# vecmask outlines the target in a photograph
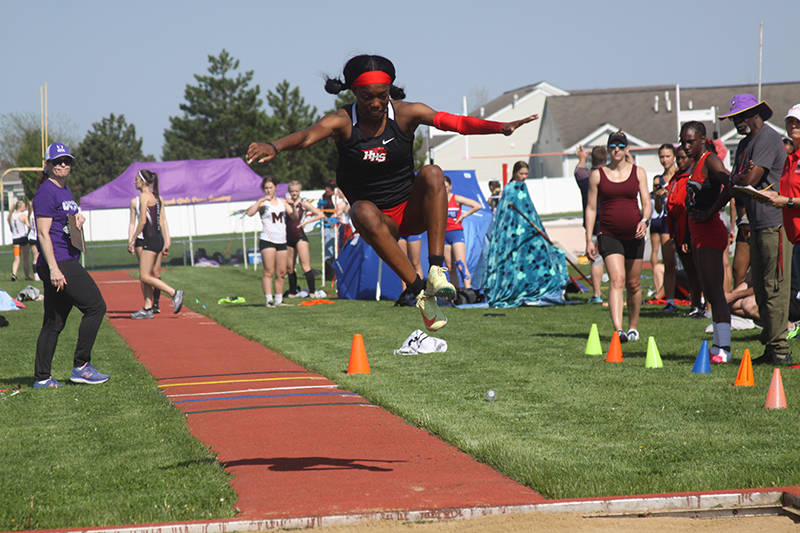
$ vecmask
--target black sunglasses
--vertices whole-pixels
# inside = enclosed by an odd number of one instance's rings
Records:
[[[72,166],[73,164],[73,159],[68,157],[63,157],[56,159],[52,160],[52,165],[55,167],[59,166],[63,164],[67,165],[68,166]]]

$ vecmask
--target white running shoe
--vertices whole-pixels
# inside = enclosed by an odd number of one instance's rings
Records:
[[[437,331],[447,324],[447,319],[442,312],[437,303],[435,296],[427,296],[425,289],[417,295],[416,302],[416,306],[420,309],[425,326],[430,331]]]
[[[713,363],[727,363],[731,362],[732,356],[730,351],[724,348],[720,348],[719,353],[711,357],[710,362]]]
[[[437,296],[450,299],[455,298],[456,294],[455,288],[447,279],[446,274],[447,268],[431,265],[429,271],[427,282],[426,295],[429,296]]]
[[[630,341],[638,341],[639,339],[639,334],[638,330],[632,328],[628,330],[627,335],[627,339]]]

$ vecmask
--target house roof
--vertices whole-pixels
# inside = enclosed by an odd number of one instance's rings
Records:
[[[508,91],[470,112],[469,116],[484,118],[491,121],[492,116],[496,114],[527,96],[531,93],[538,90],[544,92],[549,97],[553,95],[563,96],[569,93],[544,81],[543,81]],[[435,148],[455,136],[457,134],[434,130],[430,144],[430,148]],[[429,148],[427,136],[423,148],[426,152]]]
[[[676,87],[672,85],[643,87],[570,91],[569,95],[548,97],[545,113],[551,114],[560,136],[562,146],[566,149],[578,143],[589,133],[609,123],[632,135],[655,145],[677,141],[677,110]],[[694,111],[716,106],[718,115],[728,111],[730,99],[735,95],[745,93],[757,94],[757,85],[731,86],[699,88],[680,88],[681,110],[688,110],[690,101]],[[762,84],[762,99],[768,103],[775,113],[769,122],[782,127],[785,112],[800,99],[800,82]],[[724,135],[734,127],[730,120],[718,121],[720,136]],[[654,109],[655,96],[659,96],[657,113]],[[667,94],[671,105],[671,111],[667,111],[666,98]],[[709,132],[713,130],[713,122],[706,121]]]

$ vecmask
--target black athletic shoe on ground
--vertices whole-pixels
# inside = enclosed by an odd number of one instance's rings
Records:
[[[766,348],[764,353],[762,356],[752,360],[752,365],[764,365],[764,364],[776,366],[781,365],[792,365],[793,363],[791,353],[787,354],[777,354],[769,348]]]

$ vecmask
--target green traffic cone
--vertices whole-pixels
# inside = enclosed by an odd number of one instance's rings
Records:
[[[585,351],[585,355],[602,355],[602,350],[599,337],[598,329],[596,324],[592,324]]]
[[[663,364],[657,347],[653,336],[648,337],[648,345],[646,359],[646,368],[662,368]]]

